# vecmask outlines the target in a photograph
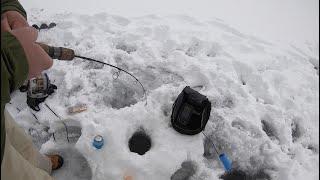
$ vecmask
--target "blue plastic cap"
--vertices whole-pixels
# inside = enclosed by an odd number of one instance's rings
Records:
[[[101,149],[104,144],[104,140],[102,136],[98,135],[96,136],[95,137],[93,141],[93,146],[98,149]]]
[[[224,154],[219,155],[219,158],[223,165],[226,172],[230,172],[232,168],[232,164],[230,160],[228,159],[227,155],[223,153]]]
[[[101,149],[103,145],[103,142],[95,142],[94,140],[93,145],[94,147],[98,149]]]

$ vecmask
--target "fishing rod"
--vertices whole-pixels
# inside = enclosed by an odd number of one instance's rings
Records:
[[[96,60],[92,58],[84,57],[85,56],[76,55],[73,49],[66,48],[62,47],[55,47],[40,43],[37,42],[38,46],[39,44],[43,50],[53,59],[63,60],[70,61],[74,59],[75,58],[80,58],[84,60],[99,63],[117,69],[120,73],[120,71],[124,72],[134,78],[140,85],[143,91],[144,95],[144,97],[146,101],[145,105],[147,105],[147,98],[146,91],[144,87],[140,81],[134,75],[127,71],[121,68],[116,66],[102,61]]]

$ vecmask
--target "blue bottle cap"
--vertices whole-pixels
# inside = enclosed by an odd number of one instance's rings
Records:
[[[223,153],[219,155],[219,158],[223,165],[226,172],[230,172],[232,168],[232,164],[230,160],[228,158],[226,154]]]
[[[93,142],[93,146],[98,149],[101,149],[104,143],[103,137],[101,135],[97,135],[96,137],[95,135]]]

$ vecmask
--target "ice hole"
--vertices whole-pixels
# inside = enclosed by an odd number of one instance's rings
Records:
[[[223,174],[220,178],[220,179],[227,180],[246,180],[247,178],[247,176],[245,172],[237,170],[234,170],[228,173]]]
[[[129,143],[128,143],[130,151],[136,153],[140,155],[144,155],[146,152],[150,150],[151,146],[151,138],[146,134],[144,130],[138,130],[140,131],[136,131],[129,140]]]
[[[264,172],[265,171],[261,170],[256,173],[252,175],[250,175],[250,173],[242,171],[237,169],[233,169],[231,172],[223,174],[224,175],[220,176],[220,179],[227,180],[269,180],[271,179],[269,175]]]

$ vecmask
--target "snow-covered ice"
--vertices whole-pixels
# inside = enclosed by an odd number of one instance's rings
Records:
[[[53,29],[41,30],[37,41],[51,45],[72,48],[77,54],[93,58],[116,65],[131,72],[140,80],[147,90],[147,106],[145,103],[142,90],[132,77],[122,73],[115,77],[116,70],[79,59],[69,62],[56,60],[53,67],[47,72],[52,82],[58,87],[57,91],[45,101],[62,119],[72,119],[81,123],[82,134],[77,142],[66,150],[66,144],[56,143],[50,135],[53,124],[61,120],[51,113],[44,104],[40,104],[41,112],[33,112],[37,119],[32,114],[26,103],[26,94],[15,92],[7,108],[14,116],[19,124],[36,137],[50,141],[38,143],[43,153],[59,149],[66,154],[79,159],[79,164],[88,163],[90,169],[83,177],[92,176],[92,180],[119,180],[129,174],[136,180],[167,180],[180,168],[182,163],[192,161],[195,165],[195,173],[190,179],[197,180],[208,180],[219,179],[224,170],[207,139],[203,135],[187,136],[177,133],[170,125],[171,107],[176,97],[187,84],[208,97],[212,104],[211,115],[205,131],[221,152],[225,152],[234,163],[234,167],[245,172],[249,176],[256,178],[278,180],[319,179],[319,173],[319,44],[311,44],[302,48],[290,45],[285,46],[246,34],[218,19],[203,21],[187,16],[162,16],[152,15],[135,18],[129,18],[103,13],[91,15],[72,13],[58,13],[52,14],[40,9],[35,9],[29,13],[29,24],[37,24],[54,22],[58,25]],[[128,142],[133,133],[142,127],[152,139],[152,148],[143,156],[130,152]],[[67,114],[67,107],[83,102],[89,106],[87,111],[74,115]],[[96,134],[102,135],[106,143],[99,151],[92,146],[92,140]],[[78,179],[64,172],[56,175],[56,179]],[[81,171],[71,159],[70,172]]]

